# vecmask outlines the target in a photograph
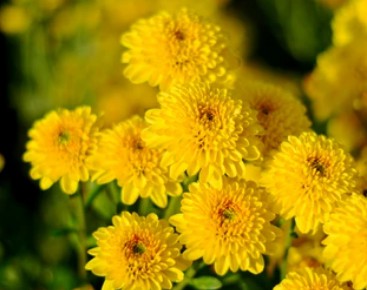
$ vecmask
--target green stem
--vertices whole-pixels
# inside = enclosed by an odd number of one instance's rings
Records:
[[[145,216],[151,212],[152,212],[151,207],[151,203],[150,198],[140,198],[138,211],[140,216]]]
[[[179,212],[182,198],[182,196],[171,196],[169,202],[168,206],[165,211],[164,215],[164,219],[167,219],[173,215]]]
[[[120,202],[121,198],[121,193],[122,189],[120,189],[116,183],[116,182],[113,181],[108,184],[108,192],[110,200],[115,204],[118,204]]]
[[[185,273],[184,279],[178,284],[173,287],[172,290],[181,290],[185,288],[190,282],[193,277],[195,276],[198,271],[199,270],[205,266],[204,262],[202,261],[198,264],[193,264]]]
[[[289,250],[292,244],[292,240],[293,240],[295,234],[294,231],[295,225],[295,221],[296,220],[292,219],[288,231],[285,242],[285,250],[280,268],[280,277],[282,281],[285,277],[287,272],[287,262],[288,258]]]
[[[77,253],[78,261],[78,273],[80,280],[82,283],[86,282],[86,274],[85,265],[87,260],[86,249],[86,223],[84,207],[84,200],[86,193],[86,184],[82,183],[80,188],[80,192],[71,197],[71,203],[73,210],[74,221],[77,229],[76,233],[75,248]]]
[[[85,205],[85,209],[89,209],[91,206],[96,197],[105,189],[106,185],[97,185],[94,189],[88,196],[88,199],[87,197],[84,207]]]

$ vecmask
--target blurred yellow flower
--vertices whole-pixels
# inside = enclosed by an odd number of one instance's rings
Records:
[[[99,7],[92,1],[88,2],[76,2],[72,4],[62,6],[53,16],[51,19],[51,23],[49,28],[52,36],[61,39],[76,37],[80,31],[95,31],[99,24],[101,20],[101,12]]]
[[[0,154],[0,172],[1,172],[5,165],[5,160],[3,156],[3,155]]]
[[[327,216],[334,207],[337,201],[341,199],[344,195],[349,194],[353,191],[356,185],[357,177],[356,171],[352,157],[346,152],[342,148],[337,142],[324,136],[319,136],[312,132],[305,132],[298,137],[292,136],[288,136],[288,141],[284,141],[281,145],[279,150],[268,164],[268,169],[263,178],[264,185],[274,197],[276,207],[278,212],[287,219],[295,217],[296,224],[301,233],[306,233],[310,231],[315,232],[320,224],[324,223]]]
[[[254,82],[263,82],[274,85],[283,89],[287,91],[293,95],[299,97],[302,93],[299,83],[299,77],[296,75],[291,73],[287,73],[281,70],[278,70],[272,67],[253,61],[249,60],[243,63],[243,64],[236,73],[237,75],[235,87],[241,86],[243,84]]]
[[[344,45],[354,40],[363,38],[367,37],[367,2],[364,0],[353,0],[349,1],[346,1],[346,4],[336,11],[332,22],[333,36],[333,41],[334,45]]]
[[[323,5],[329,8],[330,9],[336,9],[340,7],[346,3],[351,1],[347,0],[317,0],[317,2],[319,2]]]
[[[357,192],[361,193],[365,195],[366,195],[367,191],[367,146],[364,146],[360,151],[359,155],[356,159],[356,166],[358,173],[359,176],[358,181]]]
[[[117,215],[112,218],[113,225],[108,227],[99,228],[93,235],[97,241],[97,247],[90,250],[89,253],[95,257],[87,263],[85,268],[92,271],[96,275],[105,277],[105,281],[102,289],[110,290],[114,289],[135,290],[147,290],[172,289],[172,282],[178,282],[182,280],[184,276],[182,271],[187,263],[184,262],[180,255],[181,245],[178,241],[178,237],[165,220],[158,220],[157,214],[150,214],[146,217],[140,217],[136,213],[122,212],[121,215]]]
[[[182,189],[178,181],[168,178],[168,170],[160,165],[161,160],[163,153],[161,149],[155,149],[148,147],[141,138],[141,131],[147,126],[142,118],[136,116],[118,124],[111,129],[101,132],[98,144],[98,147],[88,160],[88,164],[94,171],[92,179],[97,181],[97,183],[106,183],[116,179],[118,183],[122,188],[121,195],[122,202],[129,205],[134,203],[139,196],[145,198],[150,197],[155,204],[162,208],[167,205],[167,193],[173,195],[177,195],[181,193]]]
[[[156,11],[157,5],[158,0],[123,0],[125,1],[117,0],[104,0],[102,1],[96,1],[100,7],[101,11],[104,16],[103,22],[103,26],[118,30],[120,35],[122,29],[127,29],[129,25],[130,25],[139,18],[148,16]]]
[[[325,248],[323,253],[327,264],[330,265],[331,269],[336,272],[338,279],[344,282],[352,280],[354,289],[360,290],[367,287],[367,253],[366,249],[367,239],[367,199],[363,195],[357,194],[353,194],[340,202],[339,206],[332,211],[329,218],[325,223],[324,228],[324,232],[328,235],[323,242]]]
[[[240,87],[238,92],[243,100],[247,100],[251,108],[257,112],[257,118],[260,124],[265,130],[264,134],[260,137],[263,144],[263,155],[269,155],[270,151],[278,148],[281,142],[285,140],[290,135],[298,135],[304,131],[308,130],[311,124],[306,115],[306,108],[297,98],[281,88],[267,83],[259,82],[253,81],[255,82],[248,82]]]
[[[31,18],[24,7],[20,6],[12,5],[5,5],[0,8],[0,30],[6,33],[10,34],[21,33],[28,29],[31,23]]]
[[[223,275],[230,269],[233,273],[239,270],[248,271],[256,274],[262,272],[264,267],[263,254],[273,253],[276,239],[280,237],[281,231],[270,223],[275,218],[275,214],[270,211],[266,192],[253,182],[240,181],[225,178],[221,189],[214,189],[208,184],[194,183],[189,186],[189,193],[184,193],[181,209],[182,214],[173,215],[170,220],[180,234],[180,240],[186,247],[183,257],[189,260],[196,260],[202,257],[206,264],[214,264],[214,269],[217,274]]]
[[[260,156],[260,152],[256,146],[259,142],[255,136],[260,133],[262,129],[257,122],[255,112],[250,109],[246,103],[233,99],[230,92],[226,89],[213,87],[206,83],[199,83],[183,86],[174,87],[167,92],[161,92],[157,98],[162,108],[149,110],[145,117],[150,126],[143,133],[143,138],[149,146],[166,149],[162,163],[170,166],[170,176],[175,179],[186,170],[190,176],[200,172],[199,180],[203,182],[208,182],[217,189],[221,187],[223,174],[226,174],[231,177],[243,176],[245,169],[243,160],[257,160]]]
[[[206,18],[212,18],[215,13],[219,11],[220,5],[219,1],[211,0],[203,0],[199,1],[193,0],[182,0],[178,1],[164,0],[157,0],[156,9],[158,11],[163,10],[169,13],[175,13],[184,7],[188,8],[193,12],[197,14]]]
[[[347,151],[352,152],[360,149],[367,141],[367,137],[363,121],[357,111],[350,109],[352,110],[343,110],[337,115],[329,119],[327,126],[327,135],[337,140],[341,144],[342,144]]]
[[[85,162],[94,144],[94,136],[97,129],[95,123],[97,119],[96,115],[92,114],[90,107],[80,107],[73,110],[61,109],[48,113],[43,119],[36,121],[28,134],[31,139],[26,146],[27,150],[23,157],[24,161],[31,163],[31,167],[30,174],[33,179],[40,179],[40,186],[43,190],[47,189],[54,183],[60,180],[61,189],[68,194],[72,194],[76,192],[79,181],[87,181],[89,178],[89,171]]]
[[[323,247],[321,244],[321,242],[326,236],[324,232],[320,229],[314,234],[303,234],[297,233],[297,237],[292,242],[291,246],[288,251],[287,262],[287,272],[297,271],[298,270],[305,267],[310,267],[314,268],[322,266],[324,264],[324,260],[322,255]]]
[[[196,15],[190,13],[185,9],[183,9],[174,16],[167,13],[163,12],[148,19],[141,19],[133,25],[130,31],[125,33],[121,39],[122,45],[128,49],[122,54],[122,62],[127,64],[124,70],[124,75],[134,83],[138,83],[149,82],[150,86],[155,86],[159,85],[161,89],[166,89],[174,84],[182,84],[196,81],[207,81],[212,82],[220,80],[227,81],[229,66],[227,62],[228,56],[228,51],[226,43],[220,27],[204,21]]]
[[[147,110],[158,106],[156,95],[157,95],[156,89],[146,84],[141,84],[139,85],[133,84],[127,80],[121,80],[118,84],[110,85],[105,84],[98,89],[96,102],[95,106],[98,111],[102,112],[105,125],[112,125],[120,122],[135,115],[139,115],[144,116],[144,114]]]
[[[304,86],[306,92],[311,100],[314,113],[316,118],[320,120],[325,120],[331,116],[338,114],[346,110],[351,109],[359,110],[363,108],[366,109],[367,89],[367,56],[365,52],[367,48],[367,40],[364,38],[359,38],[345,45],[332,47],[319,55],[317,59],[317,65],[313,72],[305,79]],[[343,86],[339,85],[343,82]]]
[[[285,279],[279,284],[272,289],[275,290],[311,290],[353,290],[349,287],[339,282],[333,273],[320,267],[321,268],[312,268],[306,267],[296,271],[288,273]]]

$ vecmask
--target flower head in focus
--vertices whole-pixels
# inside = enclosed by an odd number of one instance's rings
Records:
[[[330,265],[331,269],[336,272],[338,278],[342,281],[352,281],[354,288],[359,290],[367,287],[367,253],[366,249],[367,245],[367,198],[360,194],[354,194],[347,197],[342,201],[338,205],[331,213],[329,218],[325,223],[324,228],[324,232],[328,235],[323,242],[325,248],[323,253],[327,264]]]
[[[333,273],[320,267],[316,268],[305,267],[299,270],[288,273],[285,279],[279,284],[272,289],[275,290],[294,290],[296,289],[303,290],[353,290],[349,287],[339,282]]]
[[[281,144],[280,149],[269,163],[269,167],[267,171],[264,175],[263,181],[268,190],[274,197],[276,203],[277,211],[287,219],[295,217],[296,224],[302,234],[311,231],[315,232],[320,224],[324,222],[326,217],[331,211],[335,205],[344,195],[349,194],[353,191],[356,185],[357,175],[352,157],[346,152],[342,148],[337,142],[324,136],[319,136],[312,132],[304,132],[299,137],[289,136],[288,140]]]
[[[190,184],[189,193],[184,193],[181,209],[182,214],[173,215],[170,220],[180,234],[180,241],[187,247],[183,255],[185,259],[192,260],[202,258],[206,264],[214,264],[215,273],[223,276],[229,269],[234,272],[239,270],[248,271],[256,274],[262,272],[264,265],[263,254],[270,254],[274,251],[275,241],[280,237],[281,231],[270,223],[276,216],[269,209],[267,194],[253,182],[240,181],[225,178],[222,189],[214,189],[208,184],[198,183]]]
[[[217,188],[221,187],[223,174],[226,174],[231,177],[243,176],[245,168],[243,160],[256,160],[261,156],[257,146],[259,141],[256,136],[261,133],[262,128],[257,122],[255,112],[249,108],[246,103],[232,98],[229,90],[213,87],[206,83],[198,83],[185,86],[172,87],[168,92],[161,92],[158,96],[158,101],[161,105],[161,109],[152,109],[146,113],[145,118],[150,125],[143,133],[143,138],[149,146],[166,149],[162,162],[170,167],[170,174],[174,179],[186,170],[190,176],[200,172],[200,181],[210,183]]]
[[[89,178],[89,171],[86,164],[86,160],[95,144],[95,134],[97,130],[96,124],[97,116],[91,113],[90,107],[80,107],[73,110],[61,109],[56,111],[52,111],[42,119],[35,122],[32,128],[29,132],[30,141],[26,145],[27,150],[23,157],[24,161],[31,163],[31,169],[30,174],[33,179],[40,179],[40,186],[43,190],[47,189],[54,183],[60,180],[61,189],[68,194],[76,193],[79,181],[87,181]]]
[[[125,33],[122,37],[121,42],[127,49],[122,56],[122,62],[127,64],[123,74],[134,83],[138,83],[149,82],[150,86],[155,86],[159,85],[162,89],[166,89],[174,84],[182,84],[191,82],[204,81],[214,82],[220,80],[226,81],[229,65],[228,61],[229,57],[224,37],[219,27],[203,20],[199,17],[190,13],[185,9],[183,9],[173,16],[165,12],[163,12],[148,19],[140,20],[134,24],[129,32]]]
[[[127,120],[118,124],[111,129],[105,130],[100,134],[97,148],[88,160],[88,163],[94,172],[92,178],[99,183],[106,183],[116,179],[119,185],[123,187],[121,195],[123,203],[128,204],[133,204],[139,196],[145,198],[150,197],[154,203],[160,207],[165,207],[167,204],[167,192],[173,195],[181,194],[182,189],[178,181],[173,180],[168,177],[168,170],[160,165],[161,159],[164,152],[160,149],[155,149],[148,147],[141,137],[142,130],[147,126],[144,120],[140,116],[135,116]]]
[[[97,241],[97,247],[90,250],[89,253],[95,257],[86,264],[85,268],[92,271],[96,275],[105,277],[103,289],[147,290],[172,289],[172,282],[180,282],[183,278],[183,271],[187,263],[180,256],[181,245],[178,241],[178,236],[173,232],[173,228],[169,226],[167,222],[163,220],[159,220],[156,214],[150,214],[146,217],[140,217],[136,213],[122,212],[121,215],[114,216],[112,220],[113,226],[100,228],[93,234]]]
[[[274,85],[261,82],[250,82],[243,86],[241,92],[242,99],[247,100],[251,109],[257,110],[257,119],[264,129],[264,134],[260,137],[264,145],[264,155],[268,154],[270,150],[277,149],[281,142],[285,140],[290,135],[298,135],[310,127],[310,122],[306,116],[306,108],[302,103],[287,91]]]

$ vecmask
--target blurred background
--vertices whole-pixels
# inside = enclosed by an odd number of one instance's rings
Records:
[[[72,289],[78,287],[75,253],[70,240],[68,229],[70,218],[68,195],[62,194],[57,185],[44,192],[40,190],[36,181],[32,181],[28,175],[29,165],[22,162],[28,130],[36,119],[41,118],[46,113],[59,107],[73,108],[78,105],[84,104],[92,106],[95,112],[104,112],[105,126],[121,121],[134,114],[143,114],[149,108],[156,106],[156,89],[145,84],[134,85],[124,78],[122,73],[120,36],[139,18],[149,16],[163,9],[174,12],[184,5],[222,26],[235,53],[243,60],[239,69],[242,78],[256,78],[275,83],[287,88],[303,99],[310,107],[310,101],[302,89],[303,80],[314,69],[318,55],[332,44],[331,21],[334,12],[343,1],[339,0],[226,0],[179,1],[161,0],[13,0],[0,2],[0,63],[1,69],[0,86],[0,192],[0,289]],[[91,211],[87,231],[92,232],[100,225],[107,224],[115,209],[99,205],[100,200]],[[319,133],[325,132],[327,119],[315,120],[313,109],[309,107],[309,113]],[[97,290],[100,285],[100,279],[90,276],[90,280]]]

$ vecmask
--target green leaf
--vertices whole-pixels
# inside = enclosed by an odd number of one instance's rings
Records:
[[[107,185],[98,185],[94,187],[88,196],[88,197],[85,203],[85,208],[88,209],[92,204],[96,197],[104,190],[105,190],[106,186]]]
[[[208,276],[204,276],[193,279],[192,281],[188,284],[196,289],[205,290],[220,289],[222,286],[222,284],[220,280],[214,277]]]
[[[51,233],[51,236],[57,237],[61,236],[65,236],[71,233],[76,233],[77,231],[77,229],[75,228],[62,228],[58,229],[55,229],[51,230],[50,235]]]

